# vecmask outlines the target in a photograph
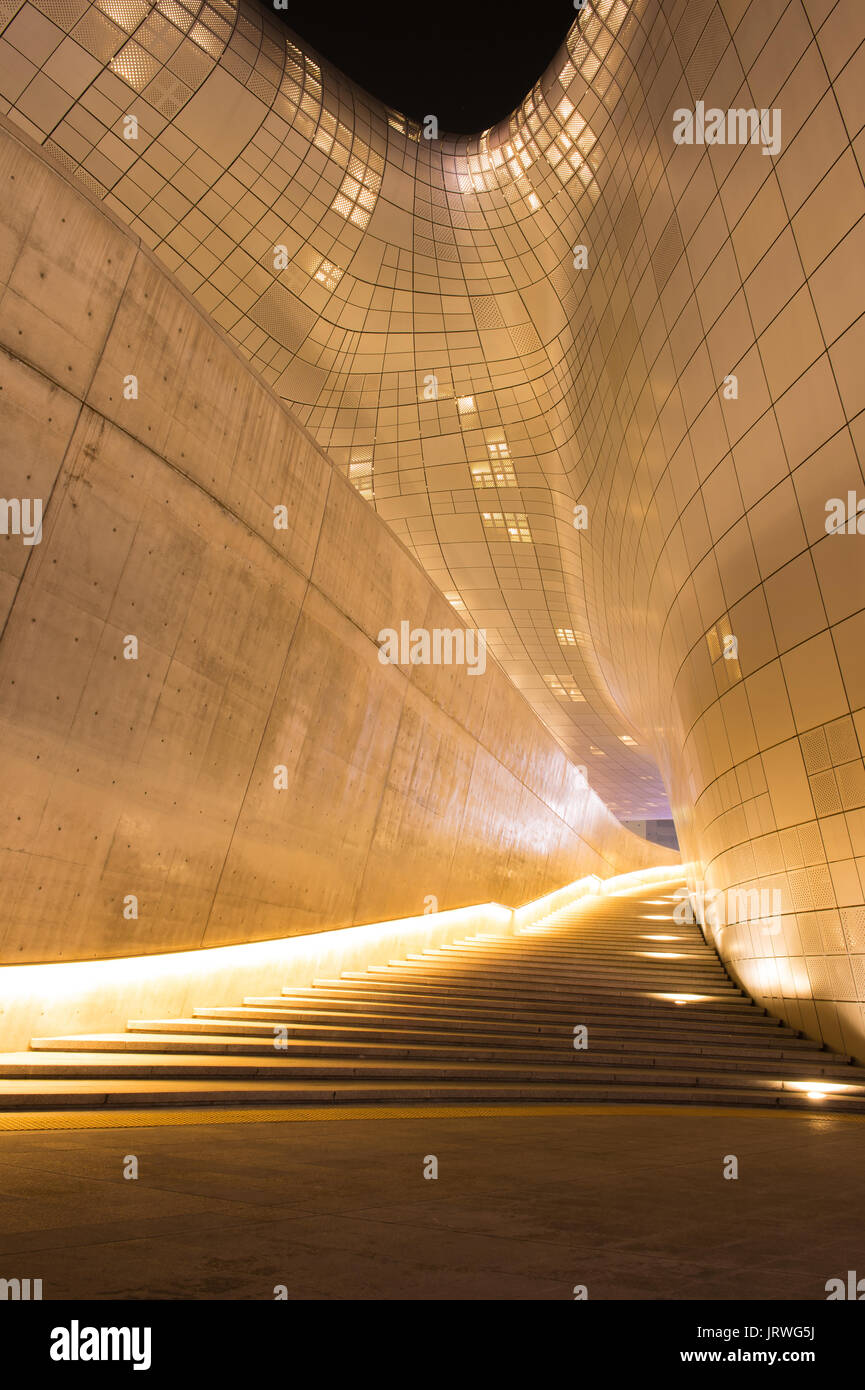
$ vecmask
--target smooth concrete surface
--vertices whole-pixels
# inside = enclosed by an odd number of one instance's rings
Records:
[[[861,1269],[865,1183],[861,1161],[863,1122],[845,1117],[676,1112],[547,1113],[535,1107],[530,1113],[444,1118],[410,1110],[401,1117],[291,1122],[0,1133],[0,1259],[3,1275],[43,1278],[43,1298],[272,1300],[279,1284],[291,1300],[573,1300],[577,1284],[594,1300],[825,1300],[827,1281]],[[138,1180],[123,1180],[129,1154],[138,1158]],[[738,1179],[723,1178],[730,1154],[738,1158]],[[423,1179],[430,1155],[438,1158],[438,1179]]]
[[[865,9],[859,0],[592,0],[517,112],[477,138],[426,140],[417,126],[372,100],[295,42],[262,9],[216,0],[169,19],[151,3],[110,5],[7,0],[0,42],[0,91],[10,117],[132,227],[208,311],[419,559],[453,605],[490,634],[491,649],[610,805],[627,818],[659,816],[668,797],[684,855],[710,889],[778,892],[780,930],[768,929],[764,914],[728,917],[717,946],[746,987],[794,1026],[847,1051],[865,1046],[865,668],[863,664],[863,537],[854,528],[863,479]],[[779,143],[675,144],[675,112],[764,110]],[[276,896],[256,855],[225,874],[209,932],[235,931],[244,899],[256,931]],[[133,365],[135,333],[153,334],[138,273],[121,331],[97,383],[98,406],[127,431],[132,414],[103,404]],[[142,851],[153,882],[169,873],[178,934],[193,913],[204,868],[194,855],[165,870],[161,840]],[[425,816],[399,817],[390,807],[361,897],[380,904],[389,853],[428,834]],[[92,311],[57,279],[62,233],[45,253],[44,293],[79,326]],[[472,872],[489,832],[479,798],[454,866],[459,880]],[[38,885],[25,878],[26,908],[55,872],[75,909],[75,886],[52,843],[45,846]],[[196,389],[208,379],[207,347],[183,336],[185,382],[197,351]],[[93,361],[85,349],[57,363],[55,378],[77,382]],[[322,563],[338,569],[349,530],[334,518]],[[26,355],[32,334],[8,298],[8,339]],[[853,519],[854,531],[826,533],[834,498]],[[171,309],[151,292],[164,339],[177,338]],[[373,521],[351,521],[352,543],[368,555]],[[470,900],[505,896],[480,871]],[[161,433],[143,393],[144,440]],[[93,732],[95,700],[77,713],[81,733]],[[36,410],[47,442],[63,417]],[[139,143],[124,139],[124,116],[140,119]],[[350,911],[335,879],[329,915]],[[96,930],[107,934],[110,914],[90,904]],[[204,423],[189,435],[213,451]],[[350,613],[369,598],[361,577]],[[231,813],[214,791],[213,818]],[[360,709],[364,661],[354,662]]]
[[[447,629],[460,622],[416,562],[158,263],[87,195],[7,129],[0,132],[0,254],[4,495],[45,498],[42,541],[29,548],[15,535],[2,539],[5,597],[0,645],[0,726],[7,793],[0,809],[0,939],[3,962],[115,957],[278,937],[495,900],[519,904],[587,873],[605,876],[674,858],[620,827],[494,661],[475,676],[464,666],[394,666],[380,662],[376,635],[403,622]],[[288,530],[274,530],[274,508],[287,506]],[[138,400],[123,399],[128,374],[138,377]],[[138,659],[123,658],[128,636],[139,639]],[[137,918],[128,918],[128,894],[137,897]]]

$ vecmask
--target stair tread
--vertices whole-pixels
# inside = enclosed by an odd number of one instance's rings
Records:
[[[360,1029],[297,1028],[298,1033],[340,1033],[340,1037],[305,1038],[290,1036],[294,1025],[287,1025],[290,1045],[299,1047],[391,1046],[412,1047],[481,1048],[556,1053],[564,1046],[571,1047],[572,1035],[566,1032],[554,1037],[547,1034],[510,1035],[477,1033],[467,1039],[462,1034],[370,1028]],[[206,1033],[200,1019],[158,1020],[148,1027],[138,1024],[139,1032],[70,1035],[32,1039],[31,1048],[53,1048],[74,1043],[113,1044],[144,1050],[149,1042],[161,1044],[264,1047],[272,1039],[272,1026],[265,1023],[243,1025],[247,1031]],[[688,1056],[721,1056],[750,1061],[768,1060],[803,1064],[803,1053],[785,1049],[744,1049],[718,1054],[719,1043],[675,1043],[652,1039],[652,1053],[660,1049],[659,1055]],[[626,1042],[603,1038],[602,1045],[591,1049],[593,1057],[626,1051]],[[849,1056],[821,1051],[813,1044],[814,1060],[826,1065],[832,1058],[837,1066],[847,1066],[852,1060]],[[628,1055],[640,1055],[639,1039],[637,1046],[627,1045]],[[523,1046],[516,1048],[516,1036]]]
[[[569,1068],[673,1072],[768,1074],[775,1072],[792,1079],[806,1071],[813,1077],[830,1077],[847,1083],[851,1075],[850,1068],[826,1055],[805,1065],[798,1059],[735,1057],[688,1053],[684,1054],[587,1051],[574,1055],[564,1047],[544,1052],[476,1045],[470,1047],[362,1042],[307,1042],[292,1040],[277,1053],[262,1040],[237,1040],[227,1044],[224,1037],[177,1039],[168,1034],[147,1036],[154,1051],[127,1041],[126,1035],[34,1041],[34,1052],[0,1055],[0,1078],[29,1070],[47,1071],[53,1066],[81,1066],[84,1060],[91,1072],[99,1065],[136,1066],[250,1066],[288,1069],[291,1064],[305,1068],[340,1064],[340,1059],[350,1057],[352,1066],[380,1061],[384,1065],[416,1066],[440,1063],[450,1069],[464,1057],[467,1065],[502,1065],[544,1070]],[[81,1044],[90,1041],[95,1047],[84,1051]],[[78,1042],[78,1049],[67,1045]]]
[[[327,1101],[369,1103],[378,1100],[476,1100],[486,1102],[517,1100],[549,1100],[624,1103],[644,1100],[656,1106],[666,1101],[707,1105],[717,1100],[726,1105],[761,1106],[814,1109],[813,1103],[796,1092],[730,1089],[713,1086],[692,1089],[625,1085],[586,1084],[575,1086],[548,1084],[526,1086],[485,1084],[377,1082],[342,1081],[338,1087],[324,1081],[305,1080],[289,1089],[277,1082],[258,1081],[254,1084],[217,1080],[194,1084],[168,1078],[160,1080],[157,1089],[144,1079],[108,1084],[95,1079],[21,1081],[8,1083],[0,1100],[6,1108],[15,1102],[77,1105],[86,1109],[96,1103],[204,1104],[230,1100],[243,1104]],[[832,1097],[832,1108],[865,1113],[865,1099]]]
[[[91,1054],[71,1051],[67,1053],[26,1053],[0,1054],[0,1093],[9,1081],[29,1079],[28,1074],[59,1072],[64,1068],[87,1068],[91,1077],[113,1070],[118,1074],[139,1072],[179,1074],[201,1072],[206,1080],[219,1079],[214,1073],[246,1072],[256,1081],[260,1072],[300,1073],[309,1076],[328,1076],[386,1079],[404,1073],[423,1079],[476,1078],[523,1080],[537,1074],[568,1084],[580,1084],[580,1070],[587,1065],[580,1053],[574,1053],[566,1060],[541,1064],[507,1061],[435,1060],[415,1058],[378,1060],[366,1058],[294,1058],[283,1055],[257,1057],[253,1063],[246,1058],[227,1055],[188,1057],[158,1053],[100,1053],[96,1062]],[[765,1075],[729,1074],[722,1065],[702,1070],[688,1064],[673,1067],[668,1063],[636,1068],[628,1057],[612,1065],[590,1062],[593,1073],[606,1073],[606,1079],[658,1084],[718,1085],[732,1083],[740,1088],[778,1090],[796,1079]],[[844,1083],[847,1094],[855,1093],[856,1081],[853,1077]],[[816,1069],[803,1069],[811,1080],[818,1080]],[[860,1091],[865,1098],[865,1076]]]

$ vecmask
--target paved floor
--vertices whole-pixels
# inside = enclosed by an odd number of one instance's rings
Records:
[[[272,1299],[275,1285],[286,1285],[289,1299],[573,1299],[575,1285],[586,1285],[590,1299],[825,1299],[825,1281],[854,1269],[865,1275],[865,1122],[846,1116],[622,1109],[475,1114],[208,1124],[168,1122],[128,1128],[68,1128],[0,1133],[0,1277],[43,1278],[43,1298]],[[722,1177],[727,1154],[738,1157],[738,1180]],[[424,1163],[431,1154],[438,1159],[438,1179],[424,1179]],[[138,1158],[138,1180],[121,1176],[131,1154]]]

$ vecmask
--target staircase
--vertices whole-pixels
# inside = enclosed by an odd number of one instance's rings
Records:
[[[29,1052],[0,1055],[0,1110],[115,1107],[551,1101],[701,1104],[843,1110],[865,1114],[865,1068],[792,1030],[757,1006],[730,978],[696,925],[678,925],[672,916],[679,879],[577,903],[511,935],[482,935],[367,969],[227,1007],[198,1007],[189,1018],[129,1021],[125,1032],[34,1038]]]

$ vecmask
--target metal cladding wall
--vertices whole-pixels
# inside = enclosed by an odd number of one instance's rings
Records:
[[[863,439],[865,8],[858,0],[598,0],[578,17],[560,53],[510,120],[472,140],[435,139],[358,91],[260,11],[221,0],[183,6],[172,0],[6,0],[7,28],[0,35],[0,88],[11,117],[67,164],[171,268],[406,544],[457,609],[488,632],[492,652],[606,801],[623,818],[659,818],[669,797],[684,855],[721,904],[717,946],[751,991],[792,1022],[842,1048],[865,1051],[865,663],[865,539],[855,530]],[[677,111],[766,112],[757,143],[676,143]],[[827,533],[834,498],[853,516],[852,529]],[[732,901],[736,891],[766,894],[771,916]]]
[[[4,496],[46,501],[41,542],[10,534],[3,542],[0,718],[5,783],[0,814],[0,934],[3,963],[116,956],[263,939],[409,915],[495,899],[517,904],[587,873],[606,875],[671,859],[612,818],[495,662],[473,675],[465,665],[384,665],[376,637],[406,617],[417,627],[453,629],[460,622],[417,564],[196,306],[134,237],[34,151],[0,130],[0,318]],[[287,507],[288,529],[274,529],[274,506]],[[138,378],[138,400],[123,394],[130,374]],[[123,916],[129,894],[137,899],[137,917]],[[138,639],[138,659],[126,659],[130,636]]]

